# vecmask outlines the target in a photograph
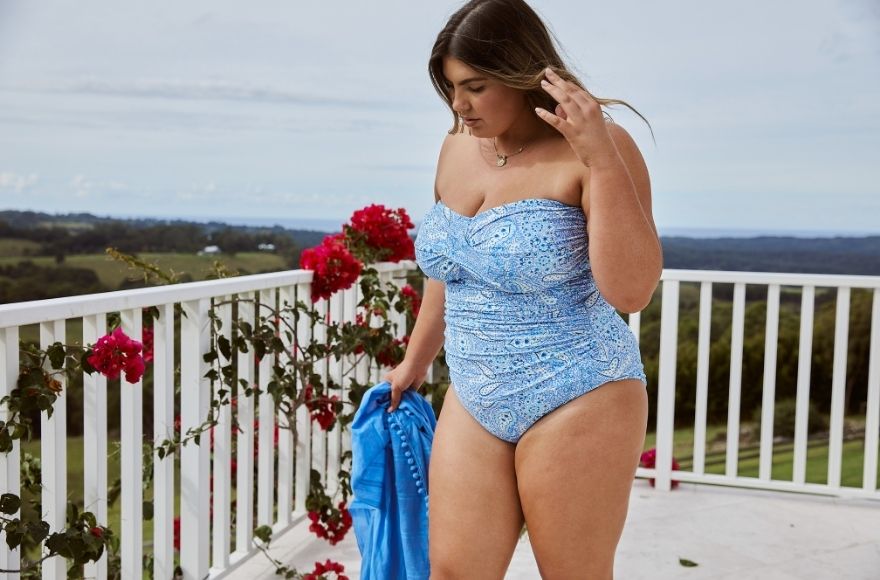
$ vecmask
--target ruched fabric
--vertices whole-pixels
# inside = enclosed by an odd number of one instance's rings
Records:
[[[435,203],[422,220],[415,241],[416,261],[427,276],[445,282],[445,350],[452,386],[468,412],[493,435],[514,443],[541,417],[575,398],[611,381],[634,377],[647,384],[637,339],[625,321],[600,293],[593,279],[589,258],[586,218],[581,207],[546,198],[528,198],[493,207],[472,217],[459,214],[440,201]]]

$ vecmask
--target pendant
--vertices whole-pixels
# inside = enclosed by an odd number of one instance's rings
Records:
[[[498,154],[497,157],[496,166],[501,167],[505,166],[507,161],[507,157],[503,155]]]

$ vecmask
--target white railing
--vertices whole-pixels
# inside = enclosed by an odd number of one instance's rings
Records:
[[[797,492],[880,499],[877,487],[878,436],[880,415],[880,277],[675,270],[665,270],[662,277],[656,438],[657,468],[637,468],[637,477],[655,477],[657,489],[670,490],[672,480]],[[156,444],[171,435],[174,420],[175,304],[187,315],[180,318],[181,433],[201,424],[208,414],[211,384],[202,355],[209,349],[211,303],[231,298],[254,299],[270,304],[309,300],[311,271],[294,271],[0,306],[0,398],[13,388],[17,378],[20,328],[38,324],[43,348],[56,341],[75,342],[81,338],[66,335],[71,319],[82,319],[82,344],[94,343],[107,329],[107,313],[120,311],[123,330],[132,337],[141,336],[142,308],[157,306],[161,314],[154,324],[153,401],[142,400],[140,384],[121,386],[121,556],[124,578],[140,578],[144,548],[152,549],[155,578],[170,578],[175,564],[172,543],[176,485],[173,459],[153,461],[153,532],[151,545],[143,534],[142,429],[144,406],[152,404]],[[277,534],[304,520],[310,467],[318,470],[333,492],[342,451],[350,449],[350,437],[313,428],[304,408],[295,419],[302,437],[296,450],[289,430],[280,429],[278,472],[273,473],[273,421],[262,420],[255,435],[253,425],[256,411],[263,418],[273,417],[272,398],[264,391],[256,400],[240,394],[237,408],[240,430],[233,439],[230,409],[225,405],[214,432],[213,497],[209,492],[211,462],[209,437],[183,447],[179,475],[181,534],[180,564],[186,579],[221,578],[257,552],[253,542],[254,499],[257,525],[270,525]],[[850,292],[854,287],[873,290],[862,486],[841,486],[844,399]],[[807,483],[805,474],[815,288],[828,286],[837,292],[827,484]],[[802,293],[793,476],[791,482],[771,479],[777,336],[781,285],[795,287]],[[742,359],[746,284],[768,287],[766,341],[760,440],[760,472],[757,478],[738,475]],[[733,284],[732,329],[725,474],[705,473],[709,354],[713,284]],[[698,283],[700,294],[693,470],[672,470],[680,284]],[[84,508],[96,514],[100,524],[107,524],[108,463],[107,380],[97,374],[84,376]],[[65,390],[51,418],[41,418],[42,514],[54,531],[64,527],[67,491]],[[361,290],[357,284],[315,307],[333,321],[353,321]],[[0,456],[0,493],[19,493],[20,448],[17,441],[12,453]],[[238,354],[239,378],[251,381],[257,376],[263,388],[270,375],[271,357],[264,357],[256,370],[252,353]],[[412,262],[376,265],[384,281],[402,277],[417,266]],[[319,370],[339,383],[350,361],[328,360]],[[234,444],[237,451],[235,526],[232,521],[230,458]],[[358,382],[378,382],[380,369],[361,363],[354,369]],[[64,564],[55,557],[44,564],[44,578],[65,578]],[[16,568],[19,555],[0,542],[0,568]],[[239,318],[255,322],[257,314],[252,303],[239,301]],[[229,304],[216,307],[224,323],[220,332],[229,333],[231,312]],[[106,578],[106,558],[87,570],[92,577]],[[310,341],[308,319],[301,317],[296,339]],[[629,314],[629,325],[639,337],[641,313]],[[404,316],[393,312],[400,335],[405,332]],[[254,462],[254,436],[260,449]]]
[[[877,484],[878,452],[878,432],[880,428],[880,277],[687,270],[664,270],[661,287],[661,317],[656,438],[656,468],[638,468],[637,476],[655,477],[657,489],[670,490],[672,480],[814,494],[880,499]],[[862,486],[841,486],[845,386],[849,340],[850,297],[852,288],[872,290],[868,379],[865,424]],[[806,482],[810,385],[815,293],[818,286],[836,290],[836,301],[827,478],[826,483]],[[801,299],[793,470],[791,481],[772,479],[774,411],[781,286],[790,286],[800,291]],[[738,475],[745,302],[746,284],[767,287],[767,303],[758,478]],[[705,473],[709,356],[713,284],[733,284],[732,327],[724,474]],[[682,283],[698,283],[700,288],[699,323],[693,459],[693,470],[672,470],[679,311],[679,288]],[[630,327],[639,335],[640,313],[630,315]]]
[[[175,567],[173,537],[176,487],[174,457],[153,460],[153,538],[144,535],[142,456],[144,407],[152,404],[155,445],[172,436],[175,416],[175,357],[180,356],[180,433],[203,424],[209,412],[212,383],[205,375],[209,368],[202,355],[210,350],[212,304],[235,299],[255,299],[272,307],[297,300],[314,307],[331,322],[354,321],[361,295],[359,283],[313,305],[310,299],[311,270],[292,271],[0,306],[0,399],[14,388],[18,377],[20,329],[39,324],[42,349],[56,342],[92,344],[107,331],[107,313],[120,312],[122,331],[135,338],[142,336],[142,308],[158,307],[160,314],[154,324],[153,401],[142,399],[142,382],[121,385],[120,424],[121,519],[119,529],[122,578],[142,578],[144,547],[152,548],[154,578],[172,578]],[[273,400],[265,389],[271,376],[272,356],[263,356],[256,370],[253,352],[237,354],[238,379],[259,381],[261,395],[248,397],[242,392],[237,395],[238,431],[233,441],[231,408],[223,404],[213,435],[213,467],[208,434],[182,447],[179,468],[180,565],[186,579],[220,578],[259,552],[253,543],[255,502],[256,526],[269,525],[276,534],[305,519],[310,467],[319,471],[331,495],[337,490],[341,451],[350,447],[349,437],[342,438],[338,428],[328,433],[312,425],[305,408],[297,410],[298,448],[294,450],[291,430],[279,428],[278,469],[274,474],[274,429],[276,420]],[[108,478],[107,379],[97,373],[83,376],[84,507],[95,514],[100,525],[108,525]],[[67,441],[66,392],[63,388],[51,418],[42,415],[40,447],[42,466],[42,515],[54,532],[64,528],[67,502]],[[16,441],[12,453],[0,455],[0,493],[20,493],[20,443]],[[316,372],[344,386],[340,399],[348,400],[343,368],[350,369],[354,361],[329,357],[317,365]],[[413,261],[374,264],[382,281],[395,283],[416,267]],[[353,371],[360,383],[378,382],[380,369],[362,358]],[[66,578],[65,561],[53,557],[43,563],[43,579]],[[0,569],[16,569],[20,564],[19,551],[9,551],[4,541],[0,547]],[[252,302],[240,301],[238,317],[256,327],[259,315]],[[235,522],[232,526],[231,458],[233,442],[237,449]],[[86,569],[87,577],[107,578],[107,554]],[[228,303],[215,307],[223,323],[220,331],[229,337],[232,306]],[[311,328],[307,316],[300,316],[297,340],[308,343]],[[405,314],[389,312],[400,339],[406,331]],[[179,354],[175,346],[175,305],[181,306]],[[70,336],[67,325],[82,320],[82,336]],[[255,410],[260,418],[258,432],[254,433]],[[255,435],[259,451],[254,461]],[[213,468],[213,496],[209,487]]]

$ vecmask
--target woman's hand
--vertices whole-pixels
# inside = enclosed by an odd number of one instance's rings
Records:
[[[599,103],[585,91],[575,84],[562,78],[550,69],[545,68],[546,79],[541,81],[542,86],[558,103],[554,114],[540,107],[535,109],[538,116],[555,128],[567,139],[575,153],[584,165],[591,166],[610,156],[617,156],[617,151],[606,125]]]
[[[405,359],[400,364],[384,375],[383,380],[391,383],[391,403],[387,410],[390,412],[395,410],[398,406],[403,392],[413,386],[417,390],[420,388],[426,378],[429,365],[418,365]]]

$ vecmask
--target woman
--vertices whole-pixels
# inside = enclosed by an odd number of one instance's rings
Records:
[[[593,97],[563,64],[542,21],[523,0],[472,0],[453,14],[435,42],[428,69],[436,89],[453,112],[455,124],[441,146],[435,185],[435,202],[422,221],[416,240],[416,260],[428,277],[420,312],[403,362],[384,376],[392,385],[391,412],[396,408],[402,391],[423,384],[429,366],[443,344],[451,380],[434,435],[429,472],[429,555],[432,579],[503,579],[524,522],[542,578],[609,580],[647,427],[646,381],[636,338],[616,310],[633,313],[648,305],[662,271],[662,251],[652,218],[648,172],[636,144],[623,128],[604,119],[601,105],[626,102]]]

